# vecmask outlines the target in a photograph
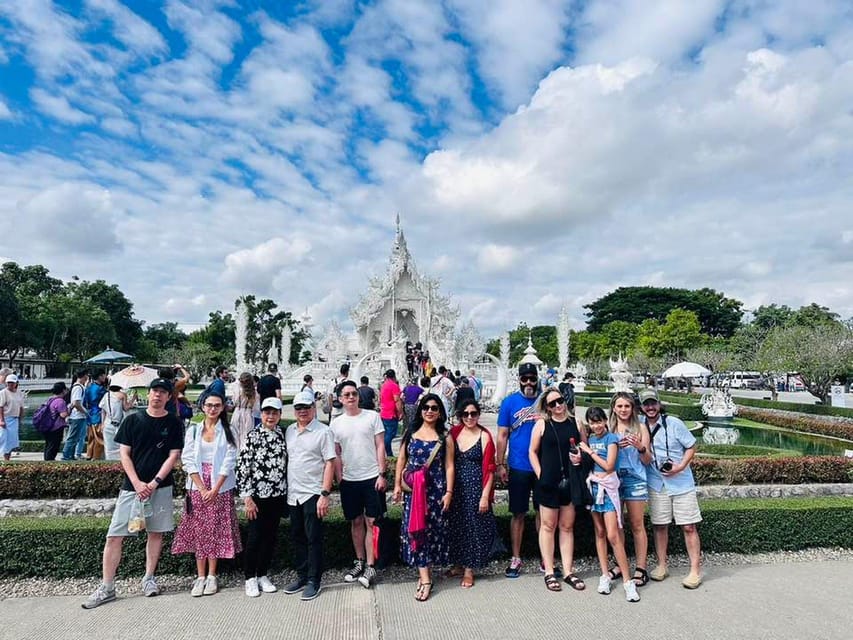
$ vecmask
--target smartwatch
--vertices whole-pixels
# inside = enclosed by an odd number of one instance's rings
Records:
[[[328,491],[324,489],[324,490],[321,491],[321,496],[324,497],[329,497],[330,495],[330,491]]]

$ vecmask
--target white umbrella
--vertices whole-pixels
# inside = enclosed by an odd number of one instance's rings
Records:
[[[690,362],[682,362],[672,366],[662,373],[662,378],[692,378],[712,375],[712,371],[696,363]]]
[[[133,365],[111,375],[109,384],[125,388],[146,387],[155,379],[159,377],[157,370],[139,365]]]

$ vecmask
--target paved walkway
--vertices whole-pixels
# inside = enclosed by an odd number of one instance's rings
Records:
[[[439,579],[432,598],[424,604],[413,601],[413,582],[381,583],[369,591],[357,585],[327,585],[317,600],[308,603],[279,592],[249,600],[236,585],[212,597],[191,598],[187,591],[150,598],[129,596],[90,612],[81,609],[82,596],[9,599],[0,601],[0,638],[7,640],[121,639],[258,638],[416,640],[437,639],[546,639],[564,637],[653,639],[670,638],[716,639],[720,638],[767,639],[849,638],[853,622],[853,609],[846,586],[853,571],[853,560],[833,560],[814,562],[708,567],[705,583],[695,592],[682,589],[678,576],[641,588],[642,602],[626,603],[620,586],[608,598],[595,593],[595,580],[588,576],[586,592],[548,593],[539,575],[524,575],[516,580],[494,577],[480,579],[472,590],[460,589],[456,580]]]

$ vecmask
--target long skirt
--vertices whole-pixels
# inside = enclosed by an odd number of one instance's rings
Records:
[[[220,492],[212,501],[204,502],[199,491],[194,489],[189,491],[191,508],[188,512],[186,504],[176,532],[171,553],[195,553],[196,557],[213,558],[234,558],[242,549],[233,491]],[[211,487],[212,465],[205,463],[202,467],[202,479],[206,489]]]

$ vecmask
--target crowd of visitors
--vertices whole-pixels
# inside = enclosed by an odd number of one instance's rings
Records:
[[[45,405],[45,460],[55,460],[67,430],[63,459],[73,460],[87,450],[89,458],[119,459],[125,474],[104,546],[102,583],[82,606],[90,609],[115,599],[114,579],[121,557],[123,538],[147,531],[144,595],[159,593],[155,577],[164,532],[173,531],[172,470],[179,458],[186,476],[186,497],[171,547],[172,553],[194,553],[198,572],[189,592],[196,598],[218,592],[218,561],[242,555],[247,597],[278,591],[269,576],[281,518],[290,517],[290,543],[298,576],[281,590],[312,601],[322,590],[324,522],[333,485],[338,485],[343,515],[349,523],[354,560],[344,579],[371,589],[377,580],[377,532],[387,510],[386,490],[402,508],[399,547],[402,560],[419,571],[414,599],[425,602],[432,594],[434,569],[442,567],[466,589],[474,586],[476,572],[503,550],[493,510],[495,483],[500,480],[508,489],[511,558],[504,574],[510,579],[520,576],[522,538],[532,498],[545,588],[550,592],[587,587],[574,568],[575,522],[578,512],[591,511],[600,571],[597,592],[609,595],[613,581],[621,582],[628,602],[640,600],[638,588],[668,577],[668,527],[673,520],[682,530],[691,565],[682,585],[693,590],[701,584],[699,524],[701,517],[690,467],[696,441],[679,418],[664,415],[654,390],[613,395],[609,412],[591,406],[582,423],[575,418],[571,376],[544,386],[534,365],[525,363],[518,367],[519,390],[504,399],[497,416],[497,438],[480,423],[482,383],[472,370],[467,377],[440,366],[430,378],[423,368],[412,370],[402,390],[393,368],[386,371],[377,390],[366,377],[352,381],[346,364],[326,394],[315,392],[309,375],[293,400],[295,423],[282,428],[281,384],[274,364],[261,379],[243,372],[232,385],[229,370],[221,366],[193,408],[184,394],[190,375],[179,365],[164,369],[149,386],[146,407],[134,409],[138,401],[97,371],[78,371],[71,388],[58,381]],[[0,392],[0,442],[7,460],[23,414],[23,398],[14,375],[8,375]],[[658,566],[649,572],[645,516],[648,505]],[[246,545],[241,545],[235,500],[241,498],[248,522]],[[388,461],[402,422],[402,437],[390,487]],[[629,564],[624,528],[632,530],[634,565]],[[202,419],[188,420],[194,408]]]

